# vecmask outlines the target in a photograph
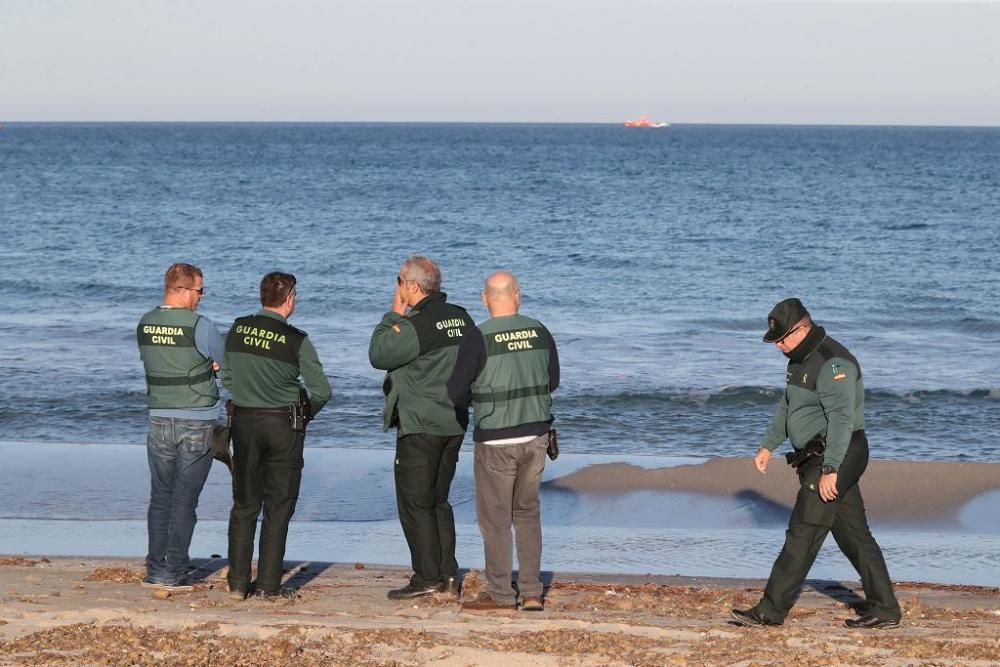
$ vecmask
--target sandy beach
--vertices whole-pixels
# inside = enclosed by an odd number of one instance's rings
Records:
[[[384,592],[405,582],[405,570],[368,564],[288,563],[286,583],[302,587],[299,598],[275,602],[262,600],[232,601],[226,596],[224,558],[198,562],[200,582],[192,592],[170,593],[140,586],[144,566],[140,559],[0,557],[0,665],[107,665],[111,666],[322,665],[700,665],[1000,665],[1000,589],[897,582],[904,615],[901,628],[885,631],[850,630],[841,625],[858,599],[855,582],[809,581],[784,627],[763,629],[737,627],[728,621],[730,607],[751,605],[761,593],[762,580],[547,573],[546,611],[480,615],[462,612],[457,599],[443,595],[402,603],[387,600]],[[483,586],[480,572],[467,572],[462,596],[473,596]]]

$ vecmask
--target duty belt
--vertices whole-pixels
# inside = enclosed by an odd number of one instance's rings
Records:
[[[273,407],[259,408],[251,408],[234,405],[234,409],[235,413],[270,415],[288,415],[294,406]]]

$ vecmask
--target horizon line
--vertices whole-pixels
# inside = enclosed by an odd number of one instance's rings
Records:
[[[418,120],[244,120],[13,120],[0,120],[0,128],[16,125],[526,125],[591,126],[595,125],[624,127],[624,121],[492,121]],[[789,122],[671,122],[667,126],[656,128],[628,128],[646,130],[665,130],[675,127],[808,127],[946,129],[1000,129],[1000,125],[963,124],[893,123],[868,123],[793,121]]]

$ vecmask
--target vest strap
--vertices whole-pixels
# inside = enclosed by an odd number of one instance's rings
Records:
[[[214,377],[213,372],[210,370],[194,376],[157,377],[146,375],[147,384],[158,386],[177,386],[192,385],[207,381]]]
[[[495,403],[503,402],[522,398],[542,395],[550,393],[548,384],[543,384],[527,387],[519,388],[498,392],[480,393],[474,392],[472,396],[474,402],[485,402],[492,401]]]

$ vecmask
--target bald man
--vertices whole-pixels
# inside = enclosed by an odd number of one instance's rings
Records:
[[[543,588],[539,577],[542,544],[539,490],[552,422],[551,393],[559,386],[559,364],[555,342],[547,329],[538,321],[519,314],[520,294],[517,278],[507,272],[497,272],[488,277],[481,297],[492,318],[476,327],[470,328],[462,338],[454,370],[447,384],[449,398],[461,409],[473,405],[475,420],[475,448],[474,461],[477,519],[484,542],[487,588],[475,599],[464,603],[462,609],[473,612],[509,611],[517,608],[518,598],[511,581],[513,568],[511,524],[515,531],[519,569],[518,586],[522,611],[542,611]]]

